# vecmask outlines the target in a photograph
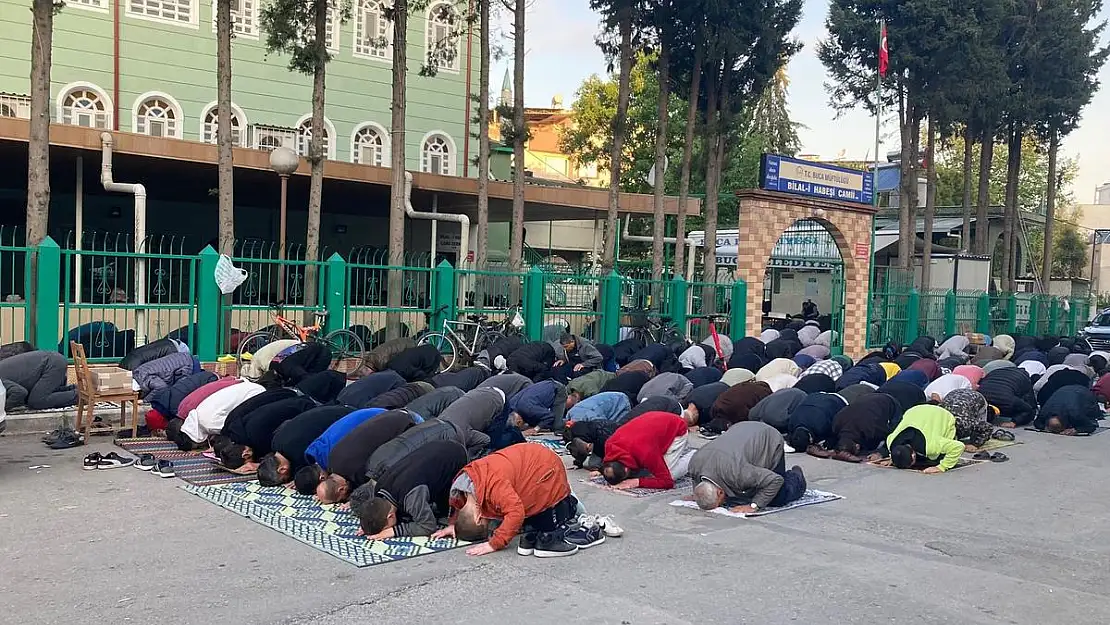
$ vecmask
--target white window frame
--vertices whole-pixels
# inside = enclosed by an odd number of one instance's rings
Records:
[[[250,126],[251,144],[255,150],[271,151],[277,147],[285,147],[296,152],[299,135],[296,128],[291,128],[260,124]],[[267,143],[278,145],[264,145]]]
[[[293,149],[301,156],[308,158],[309,145],[304,132],[306,124],[311,124],[312,114],[306,114],[299,119],[293,128],[297,131],[296,147]],[[334,126],[330,120],[325,116],[324,121],[325,130],[327,134],[327,141],[325,153],[326,160],[336,160],[336,131]]]
[[[458,9],[455,5],[447,1],[433,2],[428,8],[425,15],[425,51],[424,58],[427,63],[435,43],[434,38],[432,14],[441,7],[447,7],[455,14],[456,24],[462,19]],[[462,56],[461,50],[462,37],[456,37],[454,62],[453,66],[444,66],[437,61],[436,67],[438,72],[457,74],[461,72]]]
[[[357,0],[355,13],[353,21],[352,42],[352,54],[357,57],[392,64],[393,48],[393,23],[385,17],[384,9],[387,5],[386,0]],[[376,22],[379,37],[385,37],[385,46],[379,49],[371,45],[363,45],[363,32],[366,25],[366,15],[370,10],[371,4],[378,15]],[[383,24],[387,26],[382,34]]]
[[[171,96],[163,92],[151,91],[138,96],[135,101],[132,111],[132,131],[138,134],[163,138],[184,139],[184,124],[185,120],[183,110],[179,103]],[[168,123],[165,131],[162,135],[151,135],[148,128],[140,131],[139,127],[140,117],[139,112],[145,103],[155,99],[161,101],[170,106],[168,110],[173,114],[172,132]]]
[[[133,8],[133,3],[152,4],[166,2],[171,2],[176,0],[116,0],[118,2],[122,2],[126,3],[125,11],[127,16],[132,18],[156,22],[160,23],[199,29],[199,0],[177,0],[176,1],[189,4],[189,20],[187,21],[146,14]]]
[[[458,151],[454,140],[447,131],[439,130],[433,130],[424,135],[420,144],[420,171],[433,174],[454,176],[458,176]],[[449,151],[448,156],[448,167],[449,171],[446,175],[439,171],[430,171],[429,167],[426,167],[425,158],[429,141],[438,137],[444,139]],[[428,164],[430,167],[430,158]]]
[[[0,110],[7,109],[11,112],[11,116],[0,113],[0,117],[7,117],[19,119],[30,119],[30,97],[26,95],[9,93],[0,93]]]
[[[328,0],[328,29],[325,35],[325,44],[327,51],[333,55],[339,54],[341,44],[341,12],[336,5],[334,0]],[[310,40],[307,32],[302,32],[302,44],[307,45]],[[314,26],[311,23],[309,27]]]
[[[216,135],[218,123],[212,121],[211,136],[211,141],[206,138],[209,133],[207,118],[209,114],[216,111],[219,102],[212,101],[201,110],[198,138],[202,142],[213,144],[217,143]],[[239,147],[248,147],[251,136],[251,128],[247,116],[239,106],[232,102],[231,106],[233,119],[239,119],[239,140],[232,143]]]
[[[66,2],[66,8],[72,7],[95,12],[106,13],[109,11],[109,0],[70,0]]]
[[[259,40],[260,0],[232,0],[232,31],[234,36],[254,40]],[[212,14],[211,24],[213,33],[217,32],[217,0],[212,0],[211,6]],[[247,6],[246,20],[235,7],[236,3]]]
[[[65,122],[65,102],[69,95],[78,90],[93,91],[104,106],[104,111],[98,114],[103,115],[103,125],[94,124],[91,128],[106,130],[112,130],[115,107],[107,91],[90,82],[79,81],[65,85],[59,90],[56,102],[56,123],[78,126],[75,122]]]
[[[390,167],[391,150],[390,135],[384,126],[375,122],[365,122],[356,126],[351,136],[351,163],[364,164],[373,166],[386,167]],[[358,140],[361,132],[370,129],[375,130],[382,140],[381,152],[382,154],[382,164],[364,163],[358,158],[362,151],[361,146]]]

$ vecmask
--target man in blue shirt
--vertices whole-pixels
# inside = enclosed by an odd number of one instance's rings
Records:
[[[305,459],[308,464],[297,471],[294,477],[294,483],[298,492],[307,495],[315,493],[317,485],[326,477],[328,468],[328,457],[333,446],[349,433],[363,423],[386,411],[381,408],[367,408],[354,411],[339,419],[329,427],[306,448]]]

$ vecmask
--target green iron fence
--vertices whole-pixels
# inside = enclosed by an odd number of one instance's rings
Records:
[[[948,290],[927,290],[919,294],[920,307],[919,320],[919,334],[935,337],[944,337],[947,333],[946,325],[947,317],[946,302]]]
[[[429,327],[433,311],[432,304],[436,286],[436,270],[428,267],[412,267],[392,268],[388,266],[346,263],[334,256],[332,262],[344,266],[346,305],[343,321],[335,320],[336,327],[349,327],[365,341],[367,349],[372,349],[386,340],[388,322],[393,318],[400,324],[400,336],[415,336]],[[389,288],[394,281],[399,282],[400,298],[399,306],[389,306]]]

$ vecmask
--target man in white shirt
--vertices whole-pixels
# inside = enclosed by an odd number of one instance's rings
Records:
[[[244,381],[219,390],[205,399],[183,419],[178,418],[172,419],[166,427],[167,439],[174,441],[183,452],[206,446],[210,436],[221,432],[228,414],[241,403],[265,391],[264,387],[255,383]]]

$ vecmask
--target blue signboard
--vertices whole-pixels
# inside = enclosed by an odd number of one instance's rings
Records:
[[[874,197],[874,176],[872,172],[867,172],[802,160],[771,154],[763,154],[762,161],[760,185],[761,189],[840,201],[872,205]]]

